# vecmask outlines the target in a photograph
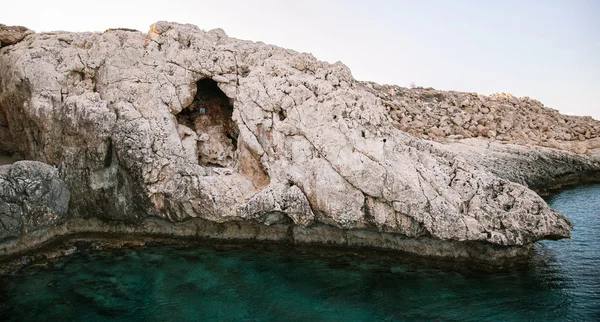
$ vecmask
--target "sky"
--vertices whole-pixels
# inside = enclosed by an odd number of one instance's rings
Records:
[[[420,86],[487,94],[503,92],[535,98],[550,107],[570,115],[590,115],[600,120],[600,1],[596,0],[512,0],[380,1],[328,0],[276,1],[196,0],[140,1],[88,0],[70,1],[2,0],[0,23],[25,26],[38,32],[59,30],[74,31],[103,31],[109,28],[131,28],[146,32],[152,23],[162,20],[193,24],[205,30],[221,28],[231,37],[263,42],[314,54],[316,58],[330,62],[341,61],[350,68],[356,79],[403,86],[413,83]]]

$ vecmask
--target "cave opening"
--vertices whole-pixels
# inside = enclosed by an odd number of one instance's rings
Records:
[[[20,154],[15,152],[11,152],[11,150],[5,149],[4,149],[2,144],[0,144],[0,166],[3,165],[11,164],[17,161],[21,161]],[[3,135],[3,133],[0,133],[0,138],[4,138],[2,137],[7,135]],[[7,142],[5,141],[6,142],[1,142],[3,143]]]
[[[191,104],[182,110],[177,116],[178,123],[190,129],[197,135],[196,152],[199,164],[204,166],[225,167],[233,167],[236,159],[236,155],[239,131],[235,123],[232,119],[233,109],[233,104],[231,99],[220,89],[215,81],[209,78],[200,79],[196,84],[196,94]]]
[[[16,153],[14,153],[15,149],[15,143],[9,130],[8,123],[6,116],[0,110],[0,165],[4,165],[13,163],[19,160]]]
[[[0,151],[0,166],[2,165],[6,165],[11,164],[19,160],[19,159],[12,155],[8,153],[1,150]]]

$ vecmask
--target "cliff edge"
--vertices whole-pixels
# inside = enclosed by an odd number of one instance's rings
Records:
[[[160,234],[228,239],[278,240],[296,244],[309,243],[388,248],[426,255],[496,262],[526,256],[535,240],[567,238],[572,224],[529,188],[561,176],[598,173],[600,164],[587,154],[541,147],[493,143],[481,139],[446,141],[459,127],[444,128],[442,120],[428,116],[426,105],[398,103],[399,88],[355,81],[346,65],[320,62],[311,55],[264,44],[230,38],[220,29],[205,32],[195,26],[157,21],[148,33],[125,30],[108,30],[103,33],[52,32],[26,35],[22,40],[0,50],[0,151],[54,166],[70,192],[69,208],[35,231],[3,232],[6,241],[0,245],[0,256],[30,248],[56,236],[78,232],[103,232],[137,234]],[[433,124],[444,133],[444,140],[425,140],[436,136],[419,130]],[[598,136],[598,121],[588,120],[593,126],[584,128],[584,139]],[[397,106],[412,110],[400,119]],[[546,160],[547,168],[540,169],[538,160]],[[0,220],[15,215],[2,212]],[[11,186],[0,180],[1,190]]]

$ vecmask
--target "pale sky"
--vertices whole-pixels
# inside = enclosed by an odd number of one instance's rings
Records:
[[[498,1],[494,0],[400,1],[343,1],[339,0],[267,1],[200,0],[190,1],[173,0],[119,1],[110,0],[94,1],[44,1],[2,0],[0,23],[25,26],[38,32],[59,30],[76,31],[103,31],[109,28],[123,27],[147,31],[152,23],[163,20],[194,24],[203,29],[223,28],[229,36],[268,43],[313,54],[316,58],[330,62],[341,61],[350,67],[356,79],[406,86],[413,82],[421,86],[480,93],[507,92],[517,96],[529,96],[566,114],[592,116],[600,120],[600,0],[546,0]]]

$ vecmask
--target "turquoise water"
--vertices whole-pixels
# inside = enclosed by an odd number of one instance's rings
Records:
[[[490,273],[441,268],[392,257],[363,255],[324,250],[315,255],[315,250],[287,248],[218,246],[197,245],[190,247],[160,245],[114,251],[86,250],[82,244],[79,252],[53,261],[43,267],[30,266],[0,280],[0,321],[103,321],[107,320],[132,321],[401,321],[409,320],[470,321],[600,321],[600,185],[587,185],[563,191],[549,198],[548,202],[571,219],[575,226],[572,239],[540,243],[528,265],[517,269]]]

